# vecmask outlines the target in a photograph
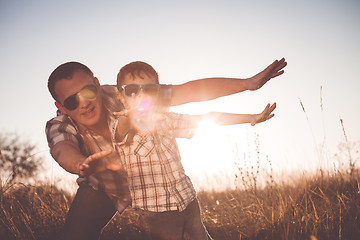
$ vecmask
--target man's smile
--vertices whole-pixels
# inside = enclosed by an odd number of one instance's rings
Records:
[[[81,113],[81,115],[88,117],[90,114],[94,112],[95,108],[95,106],[92,106],[88,107],[87,111]]]

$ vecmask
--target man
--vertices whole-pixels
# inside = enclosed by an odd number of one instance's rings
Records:
[[[99,82],[88,67],[80,63],[70,62],[61,65],[53,71],[49,78],[48,85],[49,90],[55,100],[55,104],[62,114],[47,123],[46,132],[51,153],[55,160],[67,171],[81,176],[78,180],[79,187],[68,214],[62,234],[63,239],[98,239],[102,229],[116,212],[114,205],[107,195],[101,191],[101,187],[83,177],[89,175],[80,166],[92,159],[108,157],[110,160],[118,158],[115,152],[102,152],[88,156],[88,152],[95,152],[111,148],[111,139],[108,120],[112,112],[121,110],[121,104],[116,101],[116,88],[112,86],[105,86],[101,87]],[[275,61],[264,70],[253,77],[245,79],[225,78],[211,78],[192,81],[181,85],[163,86],[160,91],[163,102],[171,106],[192,102],[209,100],[247,90],[256,90],[260,88],[271,79],[284,73],[283,69],[286,65],[285,59]],[[98,144],[99,148],[94,151],[86,150],[86,141],[91,141]],[[82,138],[85,134],[90,138]],[[109,166],[113,163],[109,161]],[[103,166],[93,166],[99,168]]]

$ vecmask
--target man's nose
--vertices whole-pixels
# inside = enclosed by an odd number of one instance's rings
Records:
[[[90,103],[90,100],[86,98],[85,98],[80,95],[78,101],[79,99],[79,104],[80,108],[85,108],[89,107]]]

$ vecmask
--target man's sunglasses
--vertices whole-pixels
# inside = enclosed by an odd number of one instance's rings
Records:
[[[124,92],[125,96],[130,97],[134,94],[135,96],[139,94],[140,90],[143,89],[144,94],[155,96],[157,95],[159,91],[160,85],[156,84],[147,84],[143,85],[133,84],[129,84],[125,85],[122,85],[119,90],[121,91],[122,89]]]
[[[70,96],[64,100],[64,102],[63,106],[69,110],[71,111],[76,109],[79,105],[79,96],[87,100],[94,100],[97,98],[98,90],[96,86],[94,85],[87,85],[80,91]]]

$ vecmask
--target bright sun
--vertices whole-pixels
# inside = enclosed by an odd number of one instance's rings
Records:
[[[197,186],[202,187],[205,185],[211,185],[210,187],[217,188],[234,183],[234,177],[237,170],[235,163],[239,161],[239,157],[243,157],[242,153],[245,151],[248,152],[249,146],[248,131],[249,127],[245,124],[226,126],[217,125],[212,119],[206,119],[199,123],[199,126],[195,133],[194,137],[190,139],[186,139],[178,138],[177,140],[182,160],[182,162],[186,172]],[[191,113],[196,113],[196,110],[201,109],[206,112],[208,107],[201,108],[188,105],[173,112]]]
[[[193,138],[189,140],[179,139],[178,140],[180,151],[182,158],[182,162],[186,171],[191,177],[192,179],[196,179],[200,182],[207,182],[213,185],[217,182],[210,182],[215,180],[212,176],[222,176],[222,179],[229,180],[229,177],[222,175],[232,175],[235,167],[234,162],[236,158],[236,144],[229,133],[230,132],[235,133],[231,126],[220,126],[216,124],[210,119],[206,119],[200,123]]]

